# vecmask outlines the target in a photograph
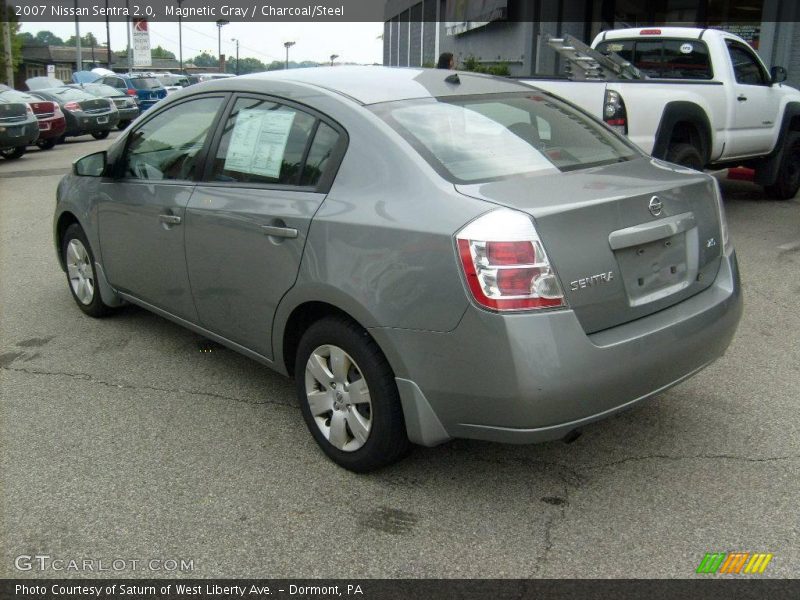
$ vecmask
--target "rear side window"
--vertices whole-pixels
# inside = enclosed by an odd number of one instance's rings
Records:
[[[102,83],[116,88],[125,88],[123,80],[119,78],[115,77],[107,77],[102,80]]]
[[[695,79],[706,80],[714,78],[707,46],[698,40],[654,39],[618,40],[605,41],[598,44],[597,50],[604,54],[615,53],[632,63],[646,75],[652,78],[677,79]]]
[[[745,46],[732,40],[727,40],[727,45],[737,83],[748,85],[769,85],[769,80],[766,73],[758,60],[750,50]]]
[[[317,119],[312,115],[266,99],[239,98],[228,119],[213,163],[211,181],[227,182],[290,185],[315,185],[319,179],[328,157],[327,145],[330,141],[324,124],[317,125]],[[313,137],[314,143],[309,149]]]
[[[140,90],[145,90],[154,89],[162,87],[160,83],[157,79],[153,78],[131,78],[131,84],[135,89]]]
[[[146,122],[131,134],[124,160],[124,177],[130,179],[153,180],[189,180],[193,178],[197,164],[197,156],[205,144],[208,133],[223,102],[223,98],[203,98],[185,102],[168,108]]]
[[[552,96],[523,93],[413,100],[375,105],[372,109],[399,133],[445,178],[455,183],[471,183],[540,172],[566,171],[625,161],[640,156],[636,150],[601,124]]]
[[[304,186],[315,186],[319,181],[322,175],[325,171],[331,159],[339,140],[339,133],[325,123],[320,122],[310,149],[308,155],[302,174],[300,184]]]

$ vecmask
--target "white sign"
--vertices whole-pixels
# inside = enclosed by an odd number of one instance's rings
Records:
[[[295,115],[293,112],[257,109],[253,110],[243,109],[238,114],[227,152],[224,166],[225,170],[252,174],[275,179],[279,178],[286,146]]]
[[[46,67],[47,73],[47,77],[51,77],[51,78],[55,76],[55,65],[49,63]]]
[[[694,49],[692,44],[688,43],[685,43],[680,46],[680,52],[684,54],[690,54],[693,50]]]
[[[132,19],[132,39],[133,61],[133,66],[138,67],[151,66],[152,63],[150,41],[147,20],[141,19]]]

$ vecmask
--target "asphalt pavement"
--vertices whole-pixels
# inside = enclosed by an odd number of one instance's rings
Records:
[[[773,552],[765,577],[796,577],[800,559],[800,409],[800,310],[800,203],[763,200],[760,188],[745,182],[725,182],[726,209],[741,268],[746,307],[738,333],[726,356],[697,376],[633,410],[586,428],[578,440],[520,447],[458,440],[432,449],[419,448],[403,463],[370,475],[353,475],[326,460],[304,427],[291,382],[252,361],[133,306],[103,321],[86,317],[75,307],[55,257],[51,222],[57,183],[76,157],[107,147],[116,134],[104,142],[82,137],[45,152],[34,150],[18,161],[0,162],[0,577],[122,576],[261,577],[691,577],[706,552]],[[70,561],[89,560],[95,572],[69,569]]]

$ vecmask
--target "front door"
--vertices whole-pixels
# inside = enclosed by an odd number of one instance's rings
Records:
[[[185,211],[193,191],[196,172],[200,167],[209,134],[224,103],[224,95],[189,100],[169,107],[141,124],[129,134],[120,164],[115,165],[116,179],[104,183],[98,210],[100,241],[104,269],[111,285],[173,315],[195,322],[197,317],[189,287],[184,246]]]

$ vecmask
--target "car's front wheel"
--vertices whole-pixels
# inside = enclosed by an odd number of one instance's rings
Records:
[[[295,375],[298,398],[303,416],[312,435],[327,456],[342,467],[355,472],[366,472],[396,462],[410,450],[400,399],[392,371],[379,347],[364,329],[343,317],[328,317],[311,325],[301,339],[296,356]]]
[[[26,150],[25,146],[19,146],[17,147],[0,150],[0,154],[4,159],[8,160],[12,160],[20,158],[24,155]]]
[[[104,303],[97,285],[98,280],[92,251],[83,229],[77,224],[72,224],[67,229],[62,240],[62,255],[67,274],[67,279],[70,291],[78,307],[86,314],[93,317],[102,317],[114,310]]]
[[[94,132],[91,134],[95,139],[100,140],[106,139],[109,135],[110,131],[108,130],[102,130],[104,131]]]

